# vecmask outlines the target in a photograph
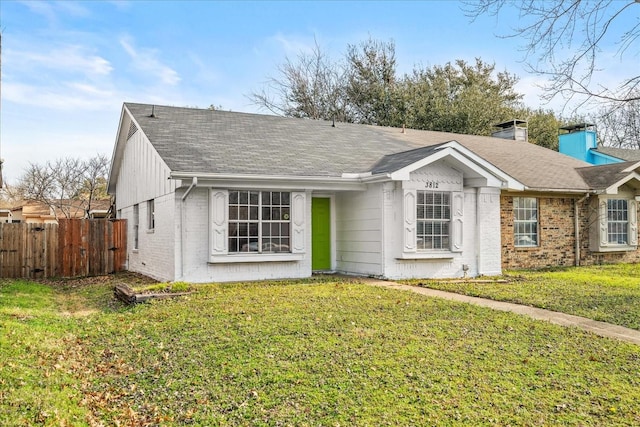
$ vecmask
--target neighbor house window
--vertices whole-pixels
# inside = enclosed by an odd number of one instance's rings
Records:
[[[607,199],[607,242],[611,244],[628,245],[628,230],[629,226],[628,213],[628,204],[627,200],[621,199]]]
[[[417,250],[446,249],[450,248],[451,201],[450,193],[444,192],[419,191],[416,194],[417,198],[416,202],[417,214],[416,212],[417,228],[416,232],[417,242]]]
[[[140,205],[136,204],[133,207],[133,218],[134,240],[134,249],[138,250],[139,246],[139,206]]]
[[[536,198],[528,197],[513,197],[514,223],[514,244],[518,247],[532,247],[538,245],[538,204]]]
[[[626,251],[636,250],[638,245],[638,223],[637,219],[638,203],[631,192],[624,192],[623,194],[619,194],[617,198],[610,198],[606,196],[600,196],[597,200],[597,204],[598,208],[591,211],[590,226],[590,250],[597,252],[603,252]]]
[[[154,230],[155,226],[155,204],[153,199],[147,201],[147,222],[148,230]]]
[[[229,225],[228,249],[229,253],[261,253],[290,252],[290,224],[291,197],[289,192],[249,191],[229,191],[228,212]]]

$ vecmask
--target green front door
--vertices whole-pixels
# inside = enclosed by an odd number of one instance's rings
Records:
[[[312,198],[312,270],[331,270],[331,251],[330,208],[330,198]]]

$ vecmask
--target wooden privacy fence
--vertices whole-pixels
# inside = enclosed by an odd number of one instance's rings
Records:
[[[112,273],[124,270],[126,265],[126,220],[82,219],[60,219],[58,224],[0,224],[0,278],[31,278],[92,276]]]

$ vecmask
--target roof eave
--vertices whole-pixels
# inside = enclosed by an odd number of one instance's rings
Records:
[[[522,189],[515,190],[510,188],[509,187],[508,191],[530,192],[543,193],[566,194],[582,194],[580,195],[589,194],[594,194],[598,192],[593,189],[581,188],[565,188],[567,189],[559,188],[544,188],[528,187],[526,186]]]
[[[230,174],[204,173],[180,171],[174,171],[170,173],[169,179],[180,180],[187,180],[191,181],[194,177],[198,179],[198,186],[212,187],[217,186],[244,187],[250,186],[257,189],[262,188],[281,188],[307,190],[335,190],[362,191],[366,189],[366,185],[363,181],[362,177],[298,176],[269,175],[261,174]]]

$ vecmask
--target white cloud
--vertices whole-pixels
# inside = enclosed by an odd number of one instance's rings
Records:
[[[279,32],[267,39],[267,44],[275,44],[277,48],[284,51],[287,56],[294,56],[302,53],[307,54],[312,53],[316,43],[315,39],[313,37],[305,36],[302,37],[298,36],[286,35],[280,32]]]
[[[119,42],[125,51],[130,57],[132,59],[134,68],[159,78],[162,83],[173,86],[178,84],[181,79],[178,73],[167,65],[162,64],[158,58],[158,50],[154,49],[136,49],[126,37],[122,37]]]
[[[47,2],[39,1],[24,1],[20,2],[27,7],[32,13],[38,14],[44,16],[47,20],[51,21],[55,20],[56,16],[54,9],[53,4]]]
[[[86,17],[91,15],[91,11],[79,2],[63,1],[50,2],[40,1],[25,1],[20,2],[27,7],[32,13],[40,15],[46,18],[50,25],[57,23],[58,15],[64,15],[78,17]]]
[[[3,88],[3,99],[8,102],[13,102],[20,105],[27,105],[41,107],[58,110],[73,110],[77,109],[90,110],[100,110],[106,108],[113,108],[114,105],[118,105],[122,100],[121,95],[108,90],[101,89],[97,87],[86,84],[74,82],[68,82],[53,86],[45,86],[31,85],[19,83],[4,83]]]
[[[66,73],[82,73],[89,77],[96,75],[108,75],[113,69],[111,63],[100,56],[86,52],[87,49],[81,46],[76,45],[72,46],[65,46],[42,53],[33,51],[22,51],[10,50],[5,52],[7,62],[12,64],[12,69],[16,69],[28,74],[36,74],[42,72],[42,69],[56,70],[60,70]]]

